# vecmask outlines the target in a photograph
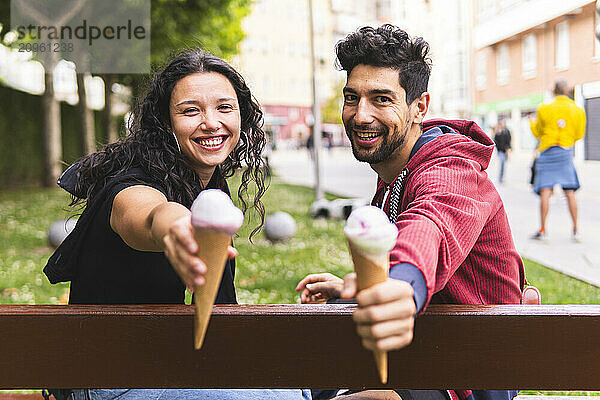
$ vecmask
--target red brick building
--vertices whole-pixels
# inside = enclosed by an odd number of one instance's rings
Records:
[[[535,148],[536,142],[529,129],[528,120],[539,104],[552,98],[551,91],[555,80],[560,77],[565,79],[573,89],[574,100],[586,109],[588,118],[586,138],[576,145],[576,158],[600,160],[600,45],[595,35],[598,18],[595,1],[583,0],[480,0],[474,2],[473,59],[472,83],[474,111],[475,115],[485,127],[494,126],[498,120],[504,120],[513,133],[513,146],[516,151],[530,151]]]

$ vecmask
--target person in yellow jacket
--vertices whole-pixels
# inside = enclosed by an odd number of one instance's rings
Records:
[[[548,215],[550,198],[555,185],[561,185],[566,197],[573,224],[572,237],[575,242],[580,240],[577,223],[577,205],[574,192],[579,189],[580,185],[573,161],[573,144],[584,137],[586,121],[585,111],[567,96],[568,90],[567,82],[563,79],[558,79],[555,83],[554,90],[555,98],[551,103],[543,104],[537,109],[537,119],[530,121],[532,134],[539,140],[538,152],[540,153],[536,161],[533,189],[540,197],[540,212],[541,220],[540,229],[533,235],[531,239],[546,240],[546,220]]]

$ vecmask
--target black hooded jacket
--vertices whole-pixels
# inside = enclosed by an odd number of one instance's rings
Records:
[[[142,170],[135,167],[126,173],[112,179],[90,198],[74,229],[54,252],[48,261],[44,271],[51,283],[71,281],[69,304],[184,304],[185,287],[162,252],[138,251],[128,246],[110,226],[110,215],[114,198],[121,190],[134,185],[144,185],[157,189],[168,197],[165,189]],[[228,260],[216,300],[217,304],[236,304],[236,298],[234,284],[235,260]],[[83,193],[74,193],[77,170],[77,163],[64,172],[58,182],[59,186],[78,197],[84,198]],[[226,182],[222,187],[217,187],[216,171],[206,188],[218,188],[230,195]]]

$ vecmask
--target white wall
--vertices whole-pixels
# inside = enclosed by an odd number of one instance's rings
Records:
[[[592,0],[528,0],[520,3],[504,11],[499,15],[492,16],[483,20],[476,20],[477,25],[474,27],[473,38],[473,44],[475,49],[479,49],[493,44],[548,21],[573,11],[580,7],[595,2]],[[475,10],[475,15],[477,18],[477,10]]]

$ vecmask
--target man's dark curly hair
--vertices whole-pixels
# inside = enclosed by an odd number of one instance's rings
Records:
[[[261,199],[266,189],[264,169],[265,165],[261,155],[266,140],[263,128],[263,114],[241,75],[225,61],[198,48],[191,48],[180,53],[171,60],[168,65],[154,75],[144,95],[134,109],[127,135],[114,143],[107,145],[99,151],[83,158],[79,163],[75,193],[85,193],[89,199],[112,178],[136,167],[141,169],[152,178],[163,185],[170,200],[178,202],[189,208],[194,199],[202,188],[200,179],[185,156],[180,152],[171,128],[169,108],[172,91],[178,81],[191,74],[205,72],[216,72],[226,77],[232,85],[237,95],[241,117],[241,133],[239,142],[224,162],[214,170],[221,184],[245,163],[238,194],[242,209],[245,213],[248,207],[248,185],[251,180],[255,182],[256,188],[252,206],[258,211],[261,220],[251,236],[255,234],[263,224],[265,211]],[[71,206],[81,203],[85,200],[72,197]]]
[[[387,67],[399,71],[399,82],[406,92],[406,101],[409,105],[423,93],[427,91],[429,77],[431,72],[431,61],[428,56],[429,45],[423,38],[419,37],[413,39],[403,30],[390,24],[386,24],[377,28],[369,27],[363,27],[349,35],[344,39],[338,42],[335,47],[338,68],[350,74],[354,67],[361,64],[379,67]]]

